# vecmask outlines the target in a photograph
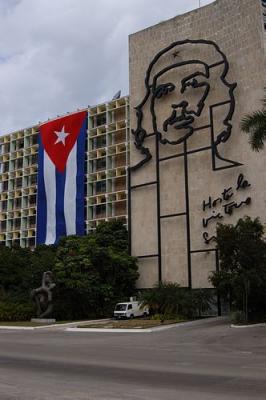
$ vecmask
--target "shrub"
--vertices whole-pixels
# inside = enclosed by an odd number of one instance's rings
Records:
[[[180,306],[182,302],[182,291],[179,284],[170,282],[160,282],[154,286],[154,288],[144,291],[141,295],[140,302],[142,303],[142,307],[148,306],[151,314],[178,314],[180,310]]]
[[[162,282],[157,284],[151,289],[144,291],[141,295],[140,302],[142,303],[142,307],[149,306],[151,315],[160,315],[159,319],[168,319],[170,315],[174,318],[190,318],[201,317],[202,311],[206,312],[210,310],[213,302],[213,291],[208,289],[199,289],[191,290],[187,288],[182,288],[179,284],[171,282]]]
[[[230,321],[235,324],[239,324],[244,322],[245,320],[245,313],[242,311],[238,311],[240,310],[236,311],[235,311],[230,314]]]
[[[220,263],[219,271],[213,272],[210,277],[211,284],[219,290],[221,296],[229,299],[230,307],[231,310],[240,310],[244,311],[246,322],[249,318],[256,319],[258,315],[260,318],[265,315],[266,297],[265,293],[266,283],[266,243],[264,237],[264,230],[259,218],[251,219],[249,216],[239,219],[235,225],[217,224],[217,245]]]
[[[29,303],[24,303],[20,304],[16,303],[8,303],[0,302],[0,321],[22,321],[29,320],[33,317],[34,313],[32,305]]]

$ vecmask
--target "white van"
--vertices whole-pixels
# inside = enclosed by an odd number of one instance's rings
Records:
[[[114,311],[113,316],[115,319],[130,318],[139,317],[144,316],[144,317],[149,315],[149,311],[148,307],[143,307],[145,308],[141,309],[141,304],[135,301],[133,302],[129,302],[117,303]]]

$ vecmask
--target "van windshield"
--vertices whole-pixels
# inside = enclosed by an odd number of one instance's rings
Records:
[[[115,308],[115,311],[125,311],[127,307],[127,304],[117,304]]]

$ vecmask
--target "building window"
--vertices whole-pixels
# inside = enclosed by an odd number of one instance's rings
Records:
[[[14,229],[18,230],[19,229],[20,229],[21,224],[21,220],[18,218],[14,220]]]
[[[36,204],[36,195],[33,195],[29,196],[29,206],[37,205]]]
[[[9,170],[9,164],[10,163],[6,162],[4,163],[3,164],[3,173],[10,171]]]
[[[38,139],[37,135],[33,135],[31,139],[31,145],[36,145],[38,143]]]
[[[31,165],[33,165],[37,163],[37,153],[35,156],[34,154],[31,158]]]
[[[17,141],[16,144],[16,150],[22,149],[24,146],[24,139],[21,139]]]
[[[28,220],[28,228],[34,228],[36,224],[36,217],[34,216],[30,216]]]
[[[106,204],[100,204],[96,206],[96,218],[104,218],[106,214]]]
[[[104,135],[102,136],[101,136],[97,138],[93,138],[92,144],[92,148],[95,149],[103,147],[107,146],[106,145],[106,136]]]
[[[1,232],[6,231],[6,221],[1,221],[0,226],[0,230]]]
[[[15,188],[21,188],[22,186],[22,178],[18,178],[17,180],[16,178],[15,184]]]
[[[20,209],[21,207],[21,198],[15,198],[14,201],[14,209]]]
[[[98,181],[97,183],[96,181],[95,188],[95,194],[97,194],[101,193],[106,192],[106,181]]]
[[[93,163],[93,172],[94,172],[106,169],[106,158],[99,158],[101,159],[94,160]]]
[[[35,185],[37,182],[37,174],[33,175],[31,175],[30,178],[30,185]]]
[[[1,211],[7,211],[7,201],[5,200],[6,201],[2,201],[1,204]]]
[[[96,126],[98,126],[105,125],[106,123],[106,114],[104,113],[105,114],[97,115],[96,118]]]
[[[23,167],[23,159],[21,158],[17,160],[16,161],[16,169],[19,169]]]

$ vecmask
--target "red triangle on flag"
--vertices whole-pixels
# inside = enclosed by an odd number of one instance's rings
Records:
[[[72,149],[75,144],[81,129],[83,122],[86,117],[87,113],[86,111],[82,111],[61,118],[50,121],[40,126],[40,130],[41,140],[45,150],[49,157],[56,167],[59,172],[63,173],[66,167],[67,160]]]

